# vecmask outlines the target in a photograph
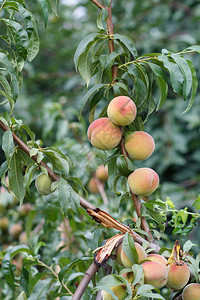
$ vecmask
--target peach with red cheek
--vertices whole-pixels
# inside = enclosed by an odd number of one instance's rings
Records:
[[[95,174],[96,176],[99,180],[104,182],[107,181],[108,177],[108,166],[100,165],[96,170]]]
[[[122,133],[119,127],[112,123],[109,119],[110,118],[99,118],[91,123],[88,129],[87,134],[90,141],[93,146],[98,149],[103,150],[107,150],[115,148],[120,142],[122,137]]]
[[[167,280],[168,270],[164,265],[159,262],[153,261],[147,261],[143,263],[142,264],[144,275],[144,283],[153,285],[156,288],[161,288],[165,285],[166,285]]]
[[[135,131],[127,136],[125,140],[125,148],[130,158],[138,161],[145,160],[150,157],[153,152],[155,148],[155,143],[153,137],[146,132],[142,131]]]
[[[182,261],[178,262],[182,264],[183,265],[178,265],[174,260],[173,262],[169,264],[169,267],[167,284],[166,284],[168,288],[176,290],[182,289],[188,282],[190,277],[190,272],[189,268],[185,262]]]
[[[151,261],[155,261],[159,262],[165,266],[165,267],[167,266],[167,262],[168,262],[162,255],[156,254],[149,254],[147,257],[147,259]]]
[[[94,194],[99,193],[99,191],[97,183],[97,179],[94,177],[92,177],[89,182],[87,187],[88,187],[89,192]]]
[[[198,283],[190,283],[192,284],[188,284],[184,289],[182,295],[182,299],[185,300],[200,300],[200,284]]]
[[[149,168],[138,168],[128,176],[128,184],[130,188],[133,193],[139,196],[148,196],[154,192],[158,186],[159,184],[159,177],[158,175],[153,169]]]
[[[111,101],[108,106],[107,111],[108,116],[111,121],[115,124],[119,126],[124,126],[128,125],[133,122],[135,118],[137,113],[137,109],[135,104],[129,97],[125,96],[118,96],[111,100]]]

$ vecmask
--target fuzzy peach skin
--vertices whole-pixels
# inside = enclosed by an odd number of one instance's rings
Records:
[[[108,116],[111,121],[115,124],[119,126],[124,126],[128,125],[133,122],[135,118],[137,113],[137,109],[135,104],[129,97],[125,96],[118,96],[111,100],[111,101],[108,106],[107,111]]]
[[[125,285],[116,285],[118,286],[110,287],[110,288],[118,298],[118,300],[122,300],[126,295],[126,289]],[[113,300],[114,298],[107,292],[103,290],[102,293],[103,300]]]
[[[144,275],[144,283],[153,285],[156,288],[161,288],[165,285],[166,285],[167,280],[168,270],[164,265],[159,262],[153,261],[147,261],[143,263],[142,264]]]
[[[188,282],[190,277],[190,272],[189,268],[185,262],[181,261],[179,262],[183,264],[181,265],[177,265],[174,260],[173,262],[169,264],[169,267],[167,284],[166,284],[168,288],[176,290],[182,289]]]
[[[198,283],[190,283],[192,284],[188,284],[184,289],[182,295],[182,299],[185,300],[200,300],[200,284]]]
[[[135,242],[135,248],[137,252],[138,256],[138,262],[140,263],[141,261],[146,259],[147,257],[147,255],[145,251],[141,245]],[[122,248],[122,243],[120,248],[121,254],[121,263],[124,267],[128,268],[132,266],[133,264],[128,258]]]
[[[167,260],[162,255],[156,254],[149,254],[147,257],[147,259],[151,261],[155,261],[159,262],[165,266],[166,268],[167,264]]]
[[[96,170],[95,175],[99,180],[104,182],[107,181],[108,177],[108,166],[100,165]]]
[[[99,118],[91,123],[88,129],[87,134],[90,141],[93,146],[98,149],[103,150],[107,150],[115,148],[120,142],[120,141],[122,137],[122,133],[119,127],[112,123],[109,119],[110,118]]]
[[[154,192],[158,186],[159,184],[159,177],[158,175],[153,169],[149,168],[138,168],[128,176],[128,184],[130,188],[133,193],[139,196],[148,196]]]
[[[135,131],[127,136],[125,140],[125,148],[130,158],[136,160],[140,161],[145,160],[151,156],[155,148],[155,144],[154,140],[152,136],[146,132],[142,131]]]

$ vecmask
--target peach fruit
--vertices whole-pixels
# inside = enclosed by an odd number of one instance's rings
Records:
[[[100,165],[96,170],[95,174],[96,176],[99,180],[104,182],[107,181],[108,177],[108,166]]]
[[[24,205],[23,203],[19,209],[20,215],[23,216],[23,217],[28,215],[29,211],[33,209],[33,205],[29,203],[24,203]]]
[[[179,265],[174,261],[169,264],[168,278],[167,283],[168,284],[166,284],[168,288],[176,290],[182,289],[188,282],[190,277],[190,271],[188,266],[185,262],[181,261],[179,262],[183,264],[181,265]]]
[[[135,248],[137,252],[138,256],[138,262],[140,263],[141,261],[146,259],[147,257],[147,255],[145,251],[141,245],[135,242]],[[121,250],[121,257],[122,265],[126,267],[127,268],[131,267],[133,264],[128,258],[122,248]]]
[[[150,157],[153,152],[155,148],[155,143],[153,137],[146,132],[142,131],[135,131],[127,136],[125,140],[125,148],[130,158],[138,161],[145,160]]]
[[[19,223],[11,225],[11,227],[9,229],[9,233],[12,237],[16,239],[17,237],[18,239],[18,237],[23,230],[23,228],[21,224]]]
[[[27,236],[25,231],[24,231],[22,232],[21,232],[19,236],[19,240],[21,244],[26,244],[27,246],[28,242]]]
[[[97,179],[94,177],[92,177],[89,182],[87,187],[88,187],[89,192],[94,194],[99,193],[99,191],[97,183]]]
[[[142,264],[144,275],[144,283],[153,285],[156,288],[161,288],[165,285],[166,285],[167,280],[168,270],[164,265],[159,262],[155,261],[147,261],[143,263]]]
[[[134,278],[134,273],[130,271],[131,272],[127,272],[121,275],[127,280],[130,284],[133,280]]]
[[[184,289],[182,295],[182,299],[185,300],[200,300],[200,284],[198,283],[191,283],[187,285]]]
[[[130,188],[133,193],[139,196],[148,196],[154,192],[158,186],[159,182],[159,177],[158,175],[153,169],[149,168],[138,168],[128,176],[128,183]]]
[[[44,173],[40,173],[37,177],[35,181],[36,188],[39,193],[43,195],[47,195],[51,193],[51,186],[52,182],[50,178]]]
[[[120,142],[122,135],[122,133],[119,127],[112,123],[109,118],[100,118],[92,122],[89,127],[87,133],[89,139],[92,145],[96,148],[102,150],[107,150],[115,148]]]
[[[4,217],[0,218],[0,230],[5,231],[8,229],[9,223],[9,219],[7,217]]]
[[[107,111],[108,116],[111,121],[115,124],[119,126],[124,126],[128,125],[133,122],[135,118],[137,113],[137,109],[135,104],[129,97],[125,96],[118,96],[111,100],[111,101],[108,106]]]
[[[122,300],[126,295],[126,286],[124,285],[118,285],[116,286],[110,287],[110,288],[118,298],[120,300]],[[103,300],[110,300],[114,299],[109,293],[103,290],[102,292]]]
[[[155,261],[159,262],[165,266],[166,268],[167,264],[167,260],[161,255],[157,254],[149,254],[147,257],[147,259],[151,261]]]

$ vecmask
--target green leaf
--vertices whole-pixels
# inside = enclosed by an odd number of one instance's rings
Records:
[[[90,257],[82,257],[84,258],[79,258],[65,266],[66,267],[62,268],[58,275],[59,277],[60,282],[62,282],[62,280],[63,280],[66,273],[74,267],[79,264],[83,262],[84,261],[90,261],[94,259]]]
[[[196,71],[193,64],[191,63],[193,62],[187,61],[191,71],[192,75],[192,90],[190,99],[187,107],[183,113],[185,113],[189,111],[193,104],[197,89],[198,85],[198,80],[196,76]]]
[[[47,26],[49,13],[53,12],[52,11],[52,8],[49,0],[37,0],[40,5],[43,18],[45,26],[45,27]]]
[[[21,161],[20,157],[18,153],[14,153],[11,159],[10,164],[10,168],[8,174],[9,180],[9,184],[11,189],[19,201],[20,201],[20,205],[22,204],[25,194],[25,189],[23,184],[24,178],[23,178]]]
[[[135,248],[135,244],[133,239],[131,235],[127,232],[124,236],[122,244],[123,252],[124,250],[125,254],[130,261],[134,264],[137,264],[138,262],[138,254]]]
[[[80,119],[82,111],[85,105],[91,96],[96,92],[103,88],[104,88],[105,84],[97,84],[95,85],[91,88],[90,88],[83,98],[80,103],[79,118]]]
[[[159,96],[157,105],[156,110],[157,111],[159,110],[164,103],[167,97],[168,91],[168,85],[161,77],[157,77],[156,79],[156,83],[159,89]]]
[[[187,240],[183,246],[183,251],[186,253],[190,251],[193,246],[199,246],[197,244],[193,244],[189,239],[188,242]]]
[[[170,60],[166,55],[161,55],[163,56],[158,56],[158,59],[163,62],[164,65],[167,70],[169,71],[171,84],[174,91],[175,92],[179,95],[182,96],[183,92],[183,76],[181,71],[178,65]]]
[[[3,134],[2,141],[2,149],[4,150],[7,162],[8,162],[8,165],[10,165],[10,161],[12,156],[14,153],[15,146],[14,144],[12,132],[9,130],[8,130]]]
[[[27,55],[28,41],[28,35],[26,31],[19,23],[13,20],[9,19],[2,18],[1,20],[8,26],[12,33],[12,37],[13,37],[17,52],[18,52],[21,57],[23,57],[23,59],[26,59]]]
[[[79,208],[80,200],[79,196],[73,190],[71,186],[67,181],[62,180],[60,181],[59,192],[59,201],[61,206],[63,210],[64,215],[67,215],[69,208],[70,206],[72,210],[77,213]]]
[[[117,162],[117,167],[121,175],[127,177],[132,171],[133,173],[134,167],[131,160],[128,158],[124,156],[126,155],[120,155],[117,159],[116,164]]]
[[[186,100],[190,92],[192,85],[192,73],[188,63],[187,60],[180,56],[176,54],[171,54],[171,56],[179,67],[183,75],[183,96],[184,100]]]
[[[124,35],[118,34],[114,34],[114,39],[118,41],[119,40],[130,52],[135,59],[138,58],[138,54],[134,43],[132,39],[129,37]]]
[[[89,51],[85,51],[79,56],[77,68],[79,72],[80,75],[86,83],[87,88],[89,86],[90,80],[92,76],[92,62],[89,55]]]
[[[18,300],[27,300],[27,298],[25,293],[23,290],[22,294],[21,292],[17,299]]]
[[[138,283],[139,283],[143,276],[143,269],[142,265],[139,265],[135,264],[132,266],[132,270],[134,274],[134,279],[132,283],[132,286],[134,286]]]
[[[84,53],[87,48],[89,52],[90,47],[98,40],[94,39],[99,36],[101,36],[97,33],[92,33],[90,34],[83,39],[79,44],[76,50],[74,57],[74,62],[76,70],[77,70],[79,58],[81,55],[82,54]]]
[[[200,45],[194,45],[192,46],[191,46],[188,48],[184,50],[192,50],[197,52],[200,53]]]

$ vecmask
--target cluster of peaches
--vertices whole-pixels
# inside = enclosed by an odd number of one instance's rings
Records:
[[[122,139],[122,132],[121,128],[132,123],[136,117],[137,113],[137,109],[135,104],[128,96],[118,96],[111,100],[108,106],[107,111],[108,117],[99,118],[92,122],[89,127],[87,133],[89,140],[94,147],[101,150],[108,150],[117,147]],[[131,159],[140,161],[145,160],[152,155],[155,148],[154,138],[146,132],[142,131],[135,131],[128,134],[125,139],[125,148],[128,154]],[[159,183],[159,178],[156,172],[150,168],[138,168],[128,176],[128,183],[130,188],[133,193],[139,196],[147,196],[153,193],[156,189]]]
[[[144,249],[141,245],[135,242],[135,249],[138,255],[138,263],[142,265],[143,269],[144,279],[144,284],[149,284],[159,289],[166,286],[170,289],[175,290],[182,290],[182,300],[200,300],[200,283],[188,283],[190,278],[190,268],[184,261],[180,260],[177,263],[174,258],[167,260],[164,256],[157,254],[147,254]],[[117,247],[116,254],[116,260],[119,264],[125,268],[131,268],[133,264],[128,258],[125,253],[122,247],[122,243]],[[126,295],[126,285],[119,285],[110,288],[118,298],[120,300],[124,299]],[[134,273],[130,270],[125,269],[125,273],[121,272],[126,279],[130,284],[134,279]],[[103,291],[103,300],[110,300],[114,298],[111,295],[105,291]],[[137,285],[132,292],[137,292]]]

